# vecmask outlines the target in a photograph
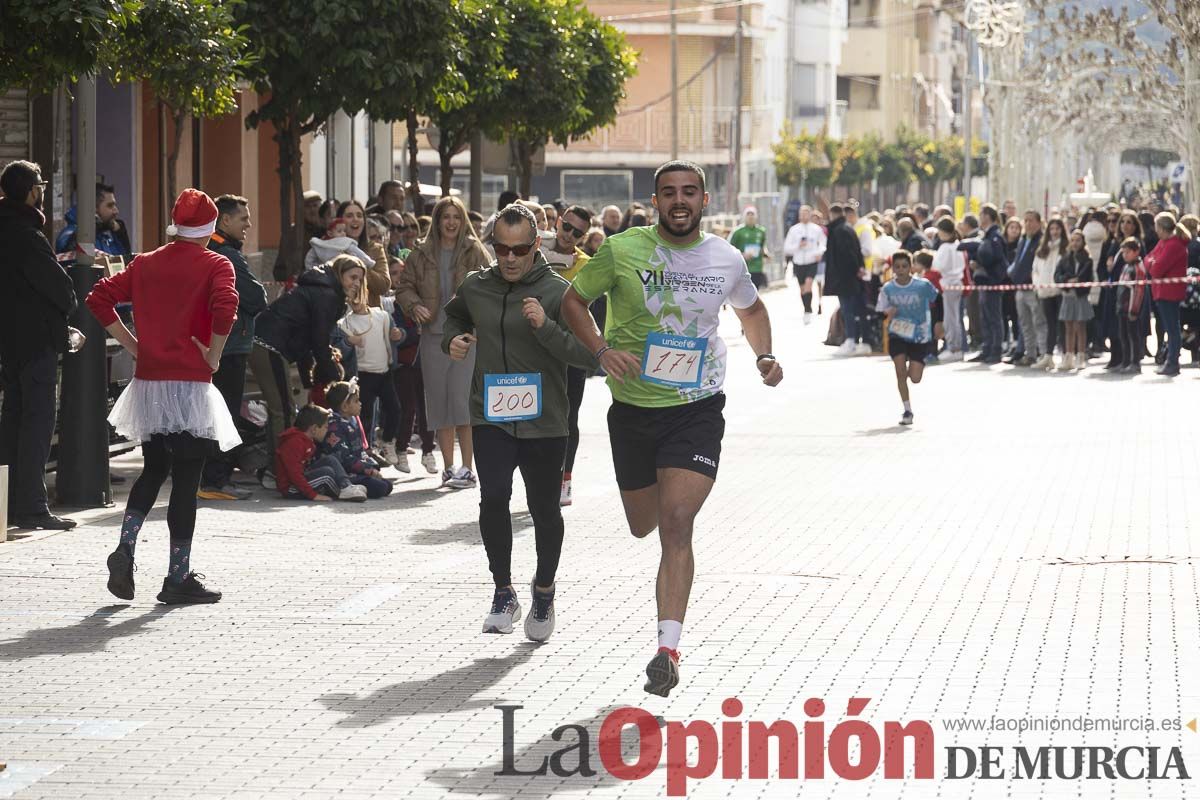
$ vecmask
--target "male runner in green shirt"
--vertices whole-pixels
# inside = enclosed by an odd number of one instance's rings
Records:
[[[720,308],[726,302],[735,309],[755,355],[762,380],[771,387],[780,383],[784,373],[772,354],[769,316],[748,273],[742,254],[723,239],[698,230],[708,200],[702,168],[688,161],[671,161],[656,170],[653,201],[660,219],[658,226],[633,228],[608,238],[576,278],[562,299],[562,315],[582,344],[595,355],[607,373],[614,401],[608,415],[616,476],[631,533],[640,539],[658,528],[662,550],[657,583],[659,649],[647,667],[646,691],[666,697],[679,680],[678,644],[693,578],[694,562],[691,542],[694,520],[712,488],[717,471],[724,428],[722,387],[726,368],[726,348],[717,331]],[[609,303],[605,336],[601,335],[587,309],[590,302],[607,292]]]
[[[753,206],[747,206],[743,212],[743,224],[733,231],[729,239],[730,244],[742,253],[752,281],[757,288],[761,289],[767,287],[768,281],[763,269],[765,258],[771,258],[766,248],[766,229],[758,223],[757,209]]]

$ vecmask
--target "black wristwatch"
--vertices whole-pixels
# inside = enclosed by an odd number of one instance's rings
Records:
[[[773,354],[769,353],[764,353],[757,356],[756,360],[756,364],[764,359],[770,359],[774,361],[777,359]]]

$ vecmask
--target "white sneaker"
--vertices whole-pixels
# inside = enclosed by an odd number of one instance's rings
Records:
[[[453,479],[455,472],[455,468],[452,467],[441,471],[441,486],[445,487],[450,485],[450,481]]]
[[[353,502],[361,502],[367,500],[367,490],[365,486],[356,484],[349,484],[339,491],[338,500]]]
[[[803,325],[810,325],[812,321],[813,313],[808,311],[803,313]]]
[[[415,433],[410,436],[409,445],[410,448],[420,448],[422,445],[421,437]]]
[[[434,454],[431,452],[422,455],[421,460],[421,464],[429,474],[437,474],[438,471]]]
[[[1088,366],[1088,361],[1086,353],[1076,353],[1075,366],[1076,371],[1080,371],[1086,369]]]
[[[873,353],[870,345],[864,342],[860,342],[855,347],[853,355],[858,356],[869,356]]]
[[[528,639],[538,642],[544,642],[548,640],[553,632],[555,623],[554,596],[553,588],[548,597],[537,592],[534,587],[534,581],[531,579],[531,610],[525,621],[525,634]]]
[[[1068,353],[1063,355],[1061,363],[1058,367],[1058,371],[1068,372],[1074,370],[1074,358],[1072,354]]]
[[[855,354],[855,343],[851,340],[847,339],[834,351],[834,355],[840,357],[847,357]]]
[[[562,481],[560,496],[560,506],[563,507],[572,505],[572,483],[570,479],[566,479]]]
[[[446,485],[452,488],[459,489],[474,488],[477,483],[476,475],[468,468],[461,467],[453,471],[450,479],[446,481]]]
[[[398,453],[396,462],[394,465],[397,470],[404,473],[411,473],[411,468],[408,459],[408,455],[405,453]]]
[[[482,632],[486,634],[512,634],[514,623],[521,619],[522,611],[515,592],[508,588],[496,589],[489,613],[485,617]]]
[[[396,446],[394,443],[388,442],[383,445],[381,449],[381,453],[392,466],[398,467],[400,461],[401,455],[398,451]]]
[[[945,351],[939,356],[939,360],[944,363],[955,362],[961,362],[963,359],[963,353],[960,351]]]

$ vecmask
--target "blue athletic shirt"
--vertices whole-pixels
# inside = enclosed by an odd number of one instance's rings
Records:
[[[893,307],[898,310],[888,326],[889,334],[917,343],[928,343],[932,338],[931,329],[930,305],[939,293],[930,281],[913,275],[908,284],[901,286],[893,280],[884,285],[880,293],[876,310],[882,313]]]

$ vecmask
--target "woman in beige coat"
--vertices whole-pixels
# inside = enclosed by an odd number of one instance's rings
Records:
[[[489,267],[490,258],[474,232],[462,201],[453,196],[441,198],[434,208],[429,235],[414,248],[405,262],[402,282],[396,298],[405,314],[421,324],[422,332],[419,347],[419,358],[425,390],[426,411],[429,428],[435,431],[443,459],[442,485],[457,489],[474,487],[478,484],[472,470],[473,454],[469,405],[475,348],[463,361],[453,361],[441,349],[445,306],[468,273]],[[462,459],[460,467],[454,465],[454,439],[457,432]]]

